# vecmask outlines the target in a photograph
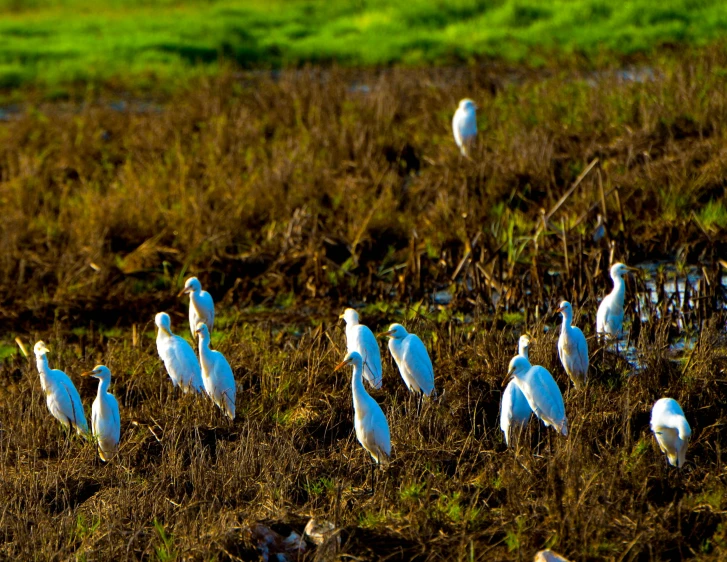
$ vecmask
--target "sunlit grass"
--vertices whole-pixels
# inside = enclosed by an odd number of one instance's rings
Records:
[[[641,0],[620,4],[600,0],[558,1],[547,5],[531,0],[507,0],[497,3],[473,0],[436,3],[420,0],[402,3],[344,0],[334,2],[234,0],[203,2],[198,0],[138,2],[71,0],[40,0],[33,2],[5,0],[0,3],[0,87],[12,88],[35,82],[51,88],[80,81],[102,82],[122,80],[127,86],[174,88],[202,68],[205,73],[216,73],[222,60],[246,67],[274,67],[329,60],[352,65],[450,63],[484,56],[541,65],[556,54],[585,53],[598,59],[607,53],[622,54],[648,51],[664,43],[702,44],[720,38],[727,30],[727,14],[718,0],[700,2]]]

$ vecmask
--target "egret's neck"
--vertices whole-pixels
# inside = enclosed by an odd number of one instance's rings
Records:
[[[43,375],[44,377],[47,376],[50,370],[49,365],[47,358],[45,354],[41,355],[36,355],[36,359],[37,367],[39,374]]]
[[[198,349],[199,349],[200,356],[205,355],[210,351],[210,341],[208,337],[203,337],[199,339],[199,345]]]
[[[99,379],[98,396],[102,396],[109,392],[108,391],[110,386],[110,377],[106,377]]]
[[[561,333],[565,334],[570,327],[572,323],[572,312],[567,310],[562,311],[563,320],[561,329]]]
[[[625,295],[625,284],[624,279],[620,276],[614,276],[613,279],[614,287],[612,293],[620,302],[623,302]]]
[[[361,364],[355,364],[353,370],[351,382],[354,406],[357,410],[365,394],[367,394],[363,384],[363,376],[362,378],[363,369]]]
[[[520,355],[526,358],[526,359],[529,358],[529,343],[524,341],[520,341],[519,343],[519,347],[518,351],[519,355]]]

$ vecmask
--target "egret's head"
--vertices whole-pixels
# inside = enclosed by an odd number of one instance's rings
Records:
[[[356,351],[351,351],[345,356],[344,360],[335,367],[334,371],[337,371],[342,368],[348,365],[352,365],[355,367],[361,367],[363,362],[361,355]]]
[[[195,333],[196,333],[199,338],[205,339],[209,338],[209,329],[205,323],[203,322],[199,322],[196,327]]]
[[[49,352],[50,352],[50,350],[43,341],[37,341],[34,347],[34,352],[36,356],[41,356]]]
[[[474,102],[474,101],[468,98],[463,98],[459,103],[459,108],[468,111],[475,111],[478,107]]]
[[[511,359],[508,369],[508,373],[506,378],[503,384],[511,377],[519,377],[524,375],[531,367],[529,360],[519,354]]]
[[[344,319],[347,325],[357,325],[359,322],[359,317],[358,312],[351,308],[346,308],[342,314],[338,317]]]
[[[170,317],[166,312],[161,312],[156,314],[155,319],[155,323],[158,328],[166,333],[171,336],[172,335],[171,328],[171,322]]]
[[[378,334],[378,337],[387,336],[393,339],[404,339],[408,334],[407,330],[400,324],[395,323],[390,326],[388,331],[384,332]]]
[[[520,336],[518,344],[518,351],[519,355],[524,355],[522,356],[528,357],[529,353],[529,349],[532,339],[530,335],[526,333]]]
[[[98,365],[91,371],[82,373],[81,376],[91,376],[100,379],[109,379],[111,376],[111,372],[106,366],[102,365]]]
[[[567,301],[562,301],[559,306],[558,310],[556,311],[560,313],[564,316],[572,315],[572,305]]]
[[[610,275],[612,279],[618,278],[622,278],[622,277],[630,272],[635,272],[639,270],[636,268],[630,267],[622,263],[616,263],[610,267]]]
[[[190,293],[197,292],[201,290],[201,284],[196,277],[190,277],[185,281],[185,285],[183,289],[178,296]]]

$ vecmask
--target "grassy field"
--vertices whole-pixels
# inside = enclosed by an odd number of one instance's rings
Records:
[[[727,54],[715,47],[654,58],[650,65],[593,72],[589,66],[538,70],[516,66],[360,69],[309,68],[273,74],[224,72],[199,78],[161,100],[93,94],[59,103],[33,99],[0,122],[0,314],[5,328],[0,337],[0,559],[256,559],[255,523],[300,533],[311,515],[334,521],[341,533],[340,553],[372,560],[527,560],[547,545],[575,560],[721,560],[727,555],[725,473],[721,452],[726,394],[725,294],[719,260],[727,254],[725,191],[727,114]],[[368,461],[353,435],[349,372],[332,373],[344,354],[343,327],[335,318],[350,303],[361,307],[363,321],[378,329],[399,320],[421,335],[432,353],[440,397],[418,417],[390,360],[386,360],[383,391],[373,393],[389,417],[395,454],[372,495],[366,493]],[[218,302],[219,320],[212,343],[229,357],[239,385],[238,419],[228,426],[206,401],[175,396],[155,352],[151,322],[156,311],[170,311],[175,331],[186,336],[185,301],[175,298],[186,275],[196,274]],[[630,264],[659,259],[673,266],[653,272],[659,302],[641,305],[632,297],[645,291],[645,274],[629,282],[628,317],[640,370],[592,342],[592,382],[586,392],[575,393],[557,362],[555,304],[569,298],[588,337],[592,336],[597,302],[610,287],[604,273],[611,255]],[[122,443],[118,458],[104,466],[90,446],[63,433],[47,414],[35,368],[16,351],[15,336],[29,344],[42,337],[51,348],[50,365],[68,371],[89,406],[96,387],[78,374],[103,361],[114,373],[112,389],[121,403]],[[551,370],[563,389],[571,433],[566,439],[531,424],[517,451],[506,450],[497,423],[502,380],[521,331],[537,335],[533,359]],[[648,429],[650,407],[665,394],[681,401],[694,432],[684,470],[668,470]],[[479,103],[480,136],[471,161],[461,159],[450,136],[450,115],[465,94]],[[697,265],[702,277],[692,306],[676,306],[665,286]],[[596,243],[590,236],[599,212],[607,218],[608,237]],[[310,545],[304,559],[331,559],[334,555]]]
[[[633,0],[617,3],[594,0],[559,0],[545,4],[532,0],[457,0],[446,2],[416,0],[400,3],[382,1],[244,0],[154,0],[150,2],[110,0],[95,3],[88,0],[1,0],[0,5],[0,87],[41,86],[51,95],[62,96],[73,83],[107,83],[134,89],[155,88],[173,89],[198,73],[217,73],[221,63],[265,68],[334,61],[347,65],[454,63],[491,58],[542,65],[580,53],[599,64],[620,56],[641,52],[651,53],[659,45],[699,45],[722,38],[727,30],[727,14],[720,0]]]

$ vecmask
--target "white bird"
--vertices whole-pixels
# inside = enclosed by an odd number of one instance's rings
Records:
[[[529,360],[529,347],[531,342],[531,338],[529,334],[524,334],[520,336],[518,344],[518,354],[524,357]]]
[[[527,424],[532,413],[532,410],[525,396],[519,388],[513,379],[507,385],[503,393],[501,401],[500,422],[501,429],[504,434],[506,445],[509,446],[510,430],[516,427],[521,428]],[[529,335],[525,334],[520,336],[518,348],[519,355],[528,359],[529,355],[529,347],[531,339]]]
[[[108,461],[117,453],[120,436],[120,418],[118,402],[114,396],[108,392],[111,380],[111,372],[105,365],[97,365],[92,371],[83,373],[82,376],[90,376],[99,379],[98,391],[92,407],[92,424],[93,436],[97,446],[100,458],[104,461]]]
[[[71,379],[62,371],[55,369],[51,370],[45,353],[51,352],[42,341],[38,341],[34,347],[34,351],[42,388],[46,396],[46,404],[51,414],[67,428],[74,428],[79,435],[88,436],[88,426],[80,396]]]
[[[177,295],[181,297],[184,294],[190,294],[189,313],[190,330],[194,339],[195,337],[196,328],[199,322],[205,323],[211,333],[213,328],[215,313],[214,302],[211,296],[207,291],[203,291],[199,280],[195,277],[191,277],[186,280],[184,289]]]
[[[199,352],[203,384],[207,393],[213,401],[232,421],[235,417],[236,385],[232,369],[223,354],[209,348],[210,336],[208,327],[201,321],[197,326],[196,333],[199,338]]]
[[[347,308],[340,317],[344,319],[346,324],[347,352],[357,351],[364,360],[364,369],[363,376],[373,387],[377,389],[381,388],[382,382],[382,367],[380,350],[378,342],[372,331],[366,326],[359,323],[359,315],[353,308]]]
[[[203,384],[200,365],[193,349],[185,339],[172,333],[170,316],[166,313],[162,312],[155,315],[155,323],[158,328],[156,341],[158,353],[175,387],[180,386],[185,394],[189,391],[200,392],[204,389]]]
[[[512,358],[509,365],[508,376],[511,376],[525,396],[532,410],[543,422],[547,426],[552,426],[565,436],[568,434],[564,403],[559,387],[547,369],[537,365],[533,366],[525,357],[519,355]]]
[[[691,435],[691,428],[685,417],[684,413],[678,402],[670,398],[662,398],[655,403],[652,409],[651,420],[650,424],[661,450],[666,454],[670,465],[680,468],[684,465],[686,453]]]
[[[597,323],[596,330],[597,334],[606,334],[617,338],[621,336],[622,332],[624,312],[625,284],[622,276],[630,272],[639,270],[627,266],[622,263],[616,263],[610,269],[610,275],[614,284],[614,288],[602,301],[599,306],[597,313]]]
[[[420,338],[414,334],[410,334],[402,325],[395,323],[390,326],[388,331],[379,334],[379,336],[389,336],[388,346],[392,356],[397,364],[401,375],[409,390],[416,394],[429,396],[435,391],[434,376],[432,363],[426,348]]]
[[[349,364],[353,366],[353,372],[351,382],[354,411],[354,424],[356,436],[361,445],[368,451],[372,458],[372,493],[374,486],[374,464],[379,465],[390,457],[391,451],[390,431],[386,417],[378,403],[368,394],[363,384],[363,358],[356,350],[347,354],[343,361],[335,367],[335,372]]]
[[[467,98],[461,100],[452,120],[452,127],[455,141],[460,150],[462,155],[466,157],[470,156],[469,152],[477,134],[476,105],[471,99]]]
[[[558,351],[561,362],[566,372],[572,381],[576,389],[582,388],[586,383],[589,364],[588,346],[583,332],[577,327],[572,325],[573,314],[572,305],[567,301],[562,301],[558,310],[563,316],[561,331],[558,342]]]

